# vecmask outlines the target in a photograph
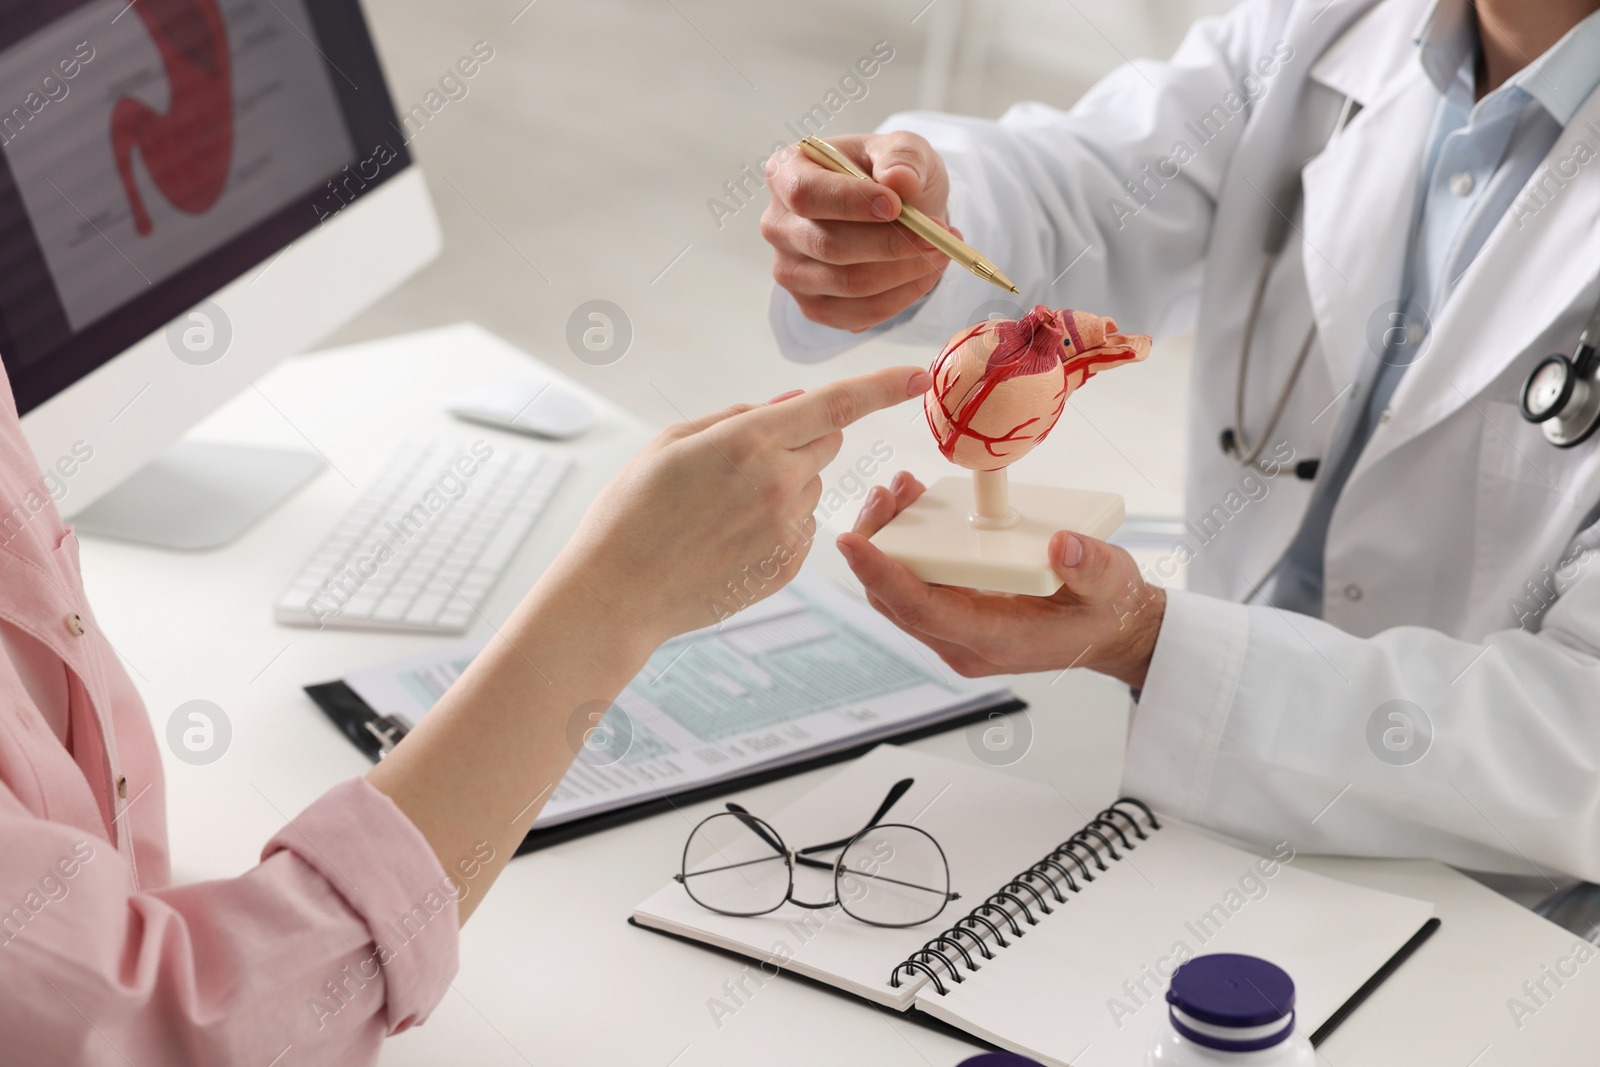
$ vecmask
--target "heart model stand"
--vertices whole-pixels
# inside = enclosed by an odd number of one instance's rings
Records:
[[[1070,530],[1103,540],[1124,522],[1124,502],[1120,494],[1025,484],[1013,486],[1016,504],[1010,503],[1006,471],[976,472],[973,479],[957,476],[940,479],[872,539],[874,544],[925,582],[1048,597],[1063,584],[1048,561],[1048,542],[1057,530]]]
[[[1146,357],[1150,338],[1116,334],[1114,321],[1082,312],[1053,310],[1039,306],[1019,320],[989,320],[957,333],[930,368],[936,381],[924,401],[929,424],[946,459],[973,470],[973,477],[954,476],[940,479],[873,537],[873,543],[924,581],[1017,594],[1049,596],[1063,584],[1048,560],[1048,543],[1055,532],[1065,529],[1103,540],[1124,521],[1124,503],[1119,494],[1027,484],[1010,485],[1006,467],[1041,442],[1058,421],[1069,395],[1096,372]]]

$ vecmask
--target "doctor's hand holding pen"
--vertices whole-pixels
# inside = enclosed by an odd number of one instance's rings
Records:
[[[420,830],[446,869],[487,839],[491,860],[481,865],[484,886],[496,878],[576,755],[570,728],[577,714],[597,701],[611,702],[667,638],[720,621],[715,606],[727,598],[727,585],[754,569],[767,580],[758,597],[778,591],[797,573],[811,546],[822,485],[819,474],[840,450],[843,429],[864,415],[923,394],[933,381],[920,367],[897,367],[775,398],[764,405],[740,405],[664,430],[623,469],[593,502],[573,537],[485,648],[418,726],[368,775],[369,783],[392,799]],[[483,895],[477,892],[458,901],[461,922],[469,916]]]
[[[774,279],[793,295],[803,313],[814,322],[858,332],[890,319],[921,299],[937,284],[951,260],[931,243],[894,222],[906,206],[916,208],[960,237],[960,232],[946,222],[949,181],[943,160],[925,139],[908,131],[883,134],[836,136],[828,142],[873,179],[867,182],[825,167],[793,145],[771,156],[765,172],[771,200],[761,219],[761,233],[775,249]]]
[[[1136,690],[1143,687],[1167,606],[1164,589],[1146,582],[1133,558],[1124,549],[1087,536],[1058,531],[1049,542],[1049,559],[1063,586],[1051,596],[1020,596],[924,583],[867,540],[924,492],[922,484],[906,472],[899,473],[888,488],[876,487],[867,496],[852,532],[840,536],[836,542],[876,610],[908,634],[931,648],[956,672],[967,677],[1085,667],[1116,678]]]

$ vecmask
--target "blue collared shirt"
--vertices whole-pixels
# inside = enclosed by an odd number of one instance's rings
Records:
[[[1403,282],[1386,355],[1370,379],[1352,430],[1324,466],[1302,526],[1261,596],[1274,606],[1320,617],[1323,609],[1323,570],[1327,533],[1333,510],[1357,459],[1380,421],[1406,368],[1424,352],[1431,320],[1579,108],[1600,83],[1600,13],[1592,14],[1502,85],[1474,103],[1475,70],[1479,44],[1477,18],[1470,0],[1437,0],[1416,38],[1421,65],[1442,96],[1422,159],[1418,193]]]

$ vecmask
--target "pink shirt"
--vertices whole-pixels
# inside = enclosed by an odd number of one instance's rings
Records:
[[[22,1064],[307,1065],[372,1063],[384,1037],[423,1020],[442,997],[457,967],[458,919],[450,881],[420,832],[389,799],[360,778],[334,787],[265,844],[259,865],[235,879],[171,886],[161,760],[146,709],[84,599],[75,535],[60,519],[20,429],[8,380],[0,366],[0,980],[0,1062]]]

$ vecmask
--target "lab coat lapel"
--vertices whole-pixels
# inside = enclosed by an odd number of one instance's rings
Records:
[[[1376,433],[1352,475],[1352,481],[1399,447],[1470,403],[1581,297],[1599,269],[1593,237],[1600,227],[1600,179],[1589,171],[1600,163],[1600,94],[1589,96],[1518,200],[1502,217],[1437,314],[1429,346],[1401,380],[1391,403],[1391,420]],[[1543,202],[1527,199],[1548,168],[1579,156],[1590,161]]]
[[[1413,190],[1424,144],[1437,107],[1438,93],[1423,71],[1403,15],[1382,4],[1324,54],[1310,76],[1364,106],[1340,135],[1305,167],[1302,256],[1321,348],[1334,387],[1345,400],[1355,391],[1343,388],[1364,373],[1372,357],[1366,337],[1368,321],[1383,303],[1397,298],[1415,201]]]

